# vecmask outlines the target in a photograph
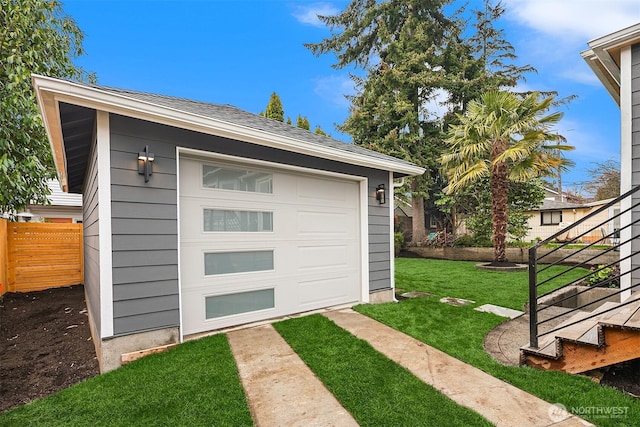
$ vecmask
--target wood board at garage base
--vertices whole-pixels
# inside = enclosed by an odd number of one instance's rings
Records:
[[[29,292],[58,287],[83,284],[83,247],[82,224],[8,223],[6,232],[7,246],[7,277],[6,292]]]

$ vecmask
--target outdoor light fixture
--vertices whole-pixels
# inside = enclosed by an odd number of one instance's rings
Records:
[[[379,184],[376,189],[376,199],[380,204],[384,204],[386,203],[385,186],[384,184]]]
[[[145,179],[145,183],[149,181],[149,176],[153,173],[152,166],[154,159],[154,154],[149,152],[147,144],[143,151],[138,153],[138,168],[139,174],[144,175]]]

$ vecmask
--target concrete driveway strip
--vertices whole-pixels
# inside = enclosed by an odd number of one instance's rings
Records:
[[[324,315],[341,327],[356,336],[367,341],[379,352],[409,370],[412,374],[441,392],[457,403],[478,412],[497,426],[511,427],[516,426],[590,426],[591,424],[537,397],[523,391],[480,370],[448,355],[413,338],[352,310],[327,311]]]
[[[270,324],[227,333],[229,343],[237,364],[242,384],[248,399],[255,425],[264,427],[269,426],[359,426],[349,412],[345,410],[332,394],[295,353]]]

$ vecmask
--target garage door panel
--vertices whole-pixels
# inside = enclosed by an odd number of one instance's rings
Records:
[[[361,287],[360,256],[360,189],[358,182],[305,174],[255,168],[230,164],[231,169],[258,170],[270,177],[271,194],[203,188],[202,160],[180,159],[180,244],[183,333],[188,334],[360,300]],[[218,173],[209,166],[218,162],[206,162],[210,186],[243,186],[234,180],[241,175],[236,171]],[[256,258],[256,252],[272,252],[272,264]]]
[[[344,181],[330,180],[324,180],[323,185],[318,187],[318,180],[301,176],[297,178],[296,195],[299,203],[316,205],[348,207],[354,206],[354,195],[352,183],[345,183]]]
[[[334,275],[327,277],[323,277],[312,280],[303,281],[299,282],[297,295],[299,295],[298,304],[306,309],[312,309],[334,304],[338,304],[352,298],[357,298],[357,296],[349,294],[349,289],[353,288],[350,284],[353,279],[353,274],[346,274],[344,275]]]
[[[353,264],[353,260],[349,253],[349,245],[329,245],[327,246],[303,246],[298,248],[298,271],[302,273],[320,270],[321,269],[340,269],[347,268]]]

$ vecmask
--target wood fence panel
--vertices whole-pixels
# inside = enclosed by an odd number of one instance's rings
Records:
[[[9,223],[7,228],[8,258],[7,291],[16,292],[27,292],[79,284],[83,284],[83,253],[82,224]]]
[[[8,221],[4,219],[0,218],[0,296],[4,294],[7,290],[8,284],[8,246],[7,233]]]

